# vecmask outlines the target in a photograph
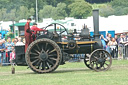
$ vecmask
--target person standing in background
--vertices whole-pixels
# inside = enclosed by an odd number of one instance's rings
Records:
[[[5,42],[6,49],[7,47],[6,51],[8,56],[6,56],[6,63],[9,63],[10,57],[9,58],[11,51],[12,53],[12,46],[14,46],[14,43],[12,42],[10,36],[7,40],[6,44]]]
[[[4,40],[0,40],[0,66],[2,66],[2,63],[5,63],[5,52],[6,46],[5,48]]]
[[[27,24],[26,22],[24,29],[25,33],[25,42],[26,40],[25,49],[25,53],[27,49],[27,48],[31,42],[31,34],[32,34],[30,29],[30,25],[29,25],[31,21],[31,18],[28,18],[27,20]]]
[[[0,41],[2,38],[2,34],[0,32]]]

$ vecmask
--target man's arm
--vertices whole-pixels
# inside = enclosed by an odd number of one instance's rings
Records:
[[[38,31],[45,31],[45,29],[42,29],[37,27],[33,30]]]

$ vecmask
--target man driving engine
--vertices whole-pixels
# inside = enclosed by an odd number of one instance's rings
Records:
[[[37,27],[37,23],[33,23],[33,26],[31,28],[32,33],[31,37],[31,41],[35,41],[36,37],[37,31],[45,31],[45,29],[42,29]]]

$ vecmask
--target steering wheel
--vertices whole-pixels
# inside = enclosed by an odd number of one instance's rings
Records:
[[[62,25],[58,23],[53,23],[49,25],[44,28],[46,31],[47,29],[47,28],[53,26],[53,32],[55,32],[59,35],[60,35],[65,32],[68,34],[68,32],[66,28]],[[58,33],[57,29],[58,31],[57,26],[59,26],[60,27],[59,32],[58,34],[57,31]],[[61,27],[62,27],[62,28],[61,29]],[[49,31],[50,30],[48,30],[48,31]]]

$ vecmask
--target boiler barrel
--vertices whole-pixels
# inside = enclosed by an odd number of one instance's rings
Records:
[[[78,47],[77,47],[73,49],[69,49],[68,50],[67,45],[62,45],[62,47],[61,47],[63,51],[69,54],[88,54],[86,53],[90,54],[94,49],[94,44],[79,44]]]

